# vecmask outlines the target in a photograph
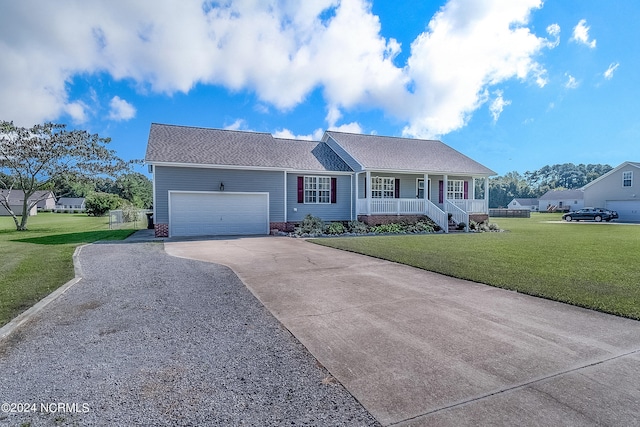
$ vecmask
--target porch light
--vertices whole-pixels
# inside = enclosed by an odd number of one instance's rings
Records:
[[[220,191],[224,191],[224,184],[225,183],[221,182],[219,187]]]

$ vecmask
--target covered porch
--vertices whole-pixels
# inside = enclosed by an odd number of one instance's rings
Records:
[[[356,175],[355,185],[356,199],[356,212],[357,216],[394,215],[400,216],[407,215],[426,215],[447,232],[449,224],[449,214],[455,223],[464,223],[468,229],[470,215],[479,214],[488,214],[488,177],[467,176],[440,174],[414,174],[367,171]]]

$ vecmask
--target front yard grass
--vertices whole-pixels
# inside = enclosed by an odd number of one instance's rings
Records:
[[[636,319],[640,319],[640,226],[609,223],[552,223],[561,219],[559,214],[532,214],[532,218],[497,218],[493,220],[507,233],[478,233],[381,236],[317,239],[315,243],[364,254],[451,276]]]
[[[0,327],[50,293],[74,277],[73,254],[76,246],[101,240],[120,240],[125,238],[136,230],[108,230],[108,217],[89,217],[85,214],[65,214],[41,213],[29,219],[28,227],[29,231],[18,232],[11,217],[0,217],[0,314]]]

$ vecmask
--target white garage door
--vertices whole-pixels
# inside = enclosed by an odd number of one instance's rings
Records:
[[[618,221],[623,222],[640,222],[640,201],[606,201],[606,209],[614,210],[618,212],[619,217]]]
[[[196,192],[169,192],[169,236],[242,235],[268,234],[269,228],[269,220],[268,193]]]

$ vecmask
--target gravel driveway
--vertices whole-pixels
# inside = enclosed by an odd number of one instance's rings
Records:
[[[254,297],[230,269],[219,265],[171,257],[164,253],[162,243],[125,243],[92,244],[82,248],[79,256],[83,279],[0,345],[0,425],[148,425],[377,425],[375,420],[306,350]],[[14,404],[12,410],[29,409],[29,413],[9,413],[4,403]]]

